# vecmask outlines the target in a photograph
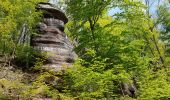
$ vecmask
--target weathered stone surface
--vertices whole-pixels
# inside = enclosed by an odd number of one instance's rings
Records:
[[[52,4],[48,3],[47,3],[41,2],[43,3],[39,3],[37,7],[37,10],[45,11],[47,12],[43,13],[44,17],[49,17],[61,20],[65,23],[69,22],[68,21],[68,20],[64,13],[58,9],[55,8],[55,6],[54,8]]]
[[[54,8],[51,4],[47,3],[40,3],[37,8],[39,10],[43,11],[43,18],[42,22],[39,22],[37,26],[37,31],[38,29],[39,34],[31,38],[31,45],[36,49],[40,50],[43,52],[47,52],[48,56],[47,60],[43,66],[42,67],[49,70],[52,69],[56,71],[63,70],[71,65],[74,61],[76,57],[76,55],[73,51],[73,46],[69,40],[67,36],[64,32],[64,24],[67,23],[68,20],[64,13]]]

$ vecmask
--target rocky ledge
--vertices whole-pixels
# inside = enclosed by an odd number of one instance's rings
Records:
[[[75,51],[74,53],[73,50],[73,46],[64,31],[64,26],[68,21],[68,20],[65,14],[48,3],[39,3],[36,9],[43,12],[43,19],[38,23],[37,27],[38,33],[37,35],[32,37],[31,40],[31,44],[34,48],[39,50],[42,52],[47,52],[47,59],[46,63],[41,67],[49,70],[52,69],[56,71],[64,70],[65,68],[70,66],[74,61],[76,57]]]

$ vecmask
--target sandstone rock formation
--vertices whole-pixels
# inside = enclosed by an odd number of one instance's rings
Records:
[[[74,61],[76,57],[76,55],[73,51],[73,46],[69,40],[67,36],[64,32],[64,26],[68,21],[68,20],[64,13],[58,10],[48,3],[39,3],[37,7],[37,10],[39,10],[43,12],[43,17],[42,21],[38,23],[37,28],[39,34],[31,38],[31,45],[35,48],[43,52],[47,52],[47,61],[43,67],[42,65],[42,68],[49,69],[53,69],[56,71],[62,70],[71,65]]]

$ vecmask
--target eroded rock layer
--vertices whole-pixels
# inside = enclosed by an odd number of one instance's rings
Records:
[[[46,69],[53,69],[56,71],[62,70],[71,65],[74,61],[76,57],[76,55],[73,51],[73,47],[67,36],[64,32],[64,24],[66,24],[68,20],[64,13],[54,8],[51,4],[47,3],[40,3],[37,8],[39,10],[43,11],[43,18],[41,22],[37,25],[37,29],[39,33],[39,34],[31,38],[31,45],[35,48],[42,51],[43,52],[47,52],[47,62],[42,67]]]

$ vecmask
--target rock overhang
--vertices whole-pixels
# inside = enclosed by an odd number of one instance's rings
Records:
[[[38,11],[42,11],[44,16],[48,16],[58,19],[62,20],[64,23],[65,25],[68,21],[68,19],[64,13],[60,10],[56,8],[55,7],[55,6],[49,3],[40,2],[40,4],[39,2],[36,8]]]

